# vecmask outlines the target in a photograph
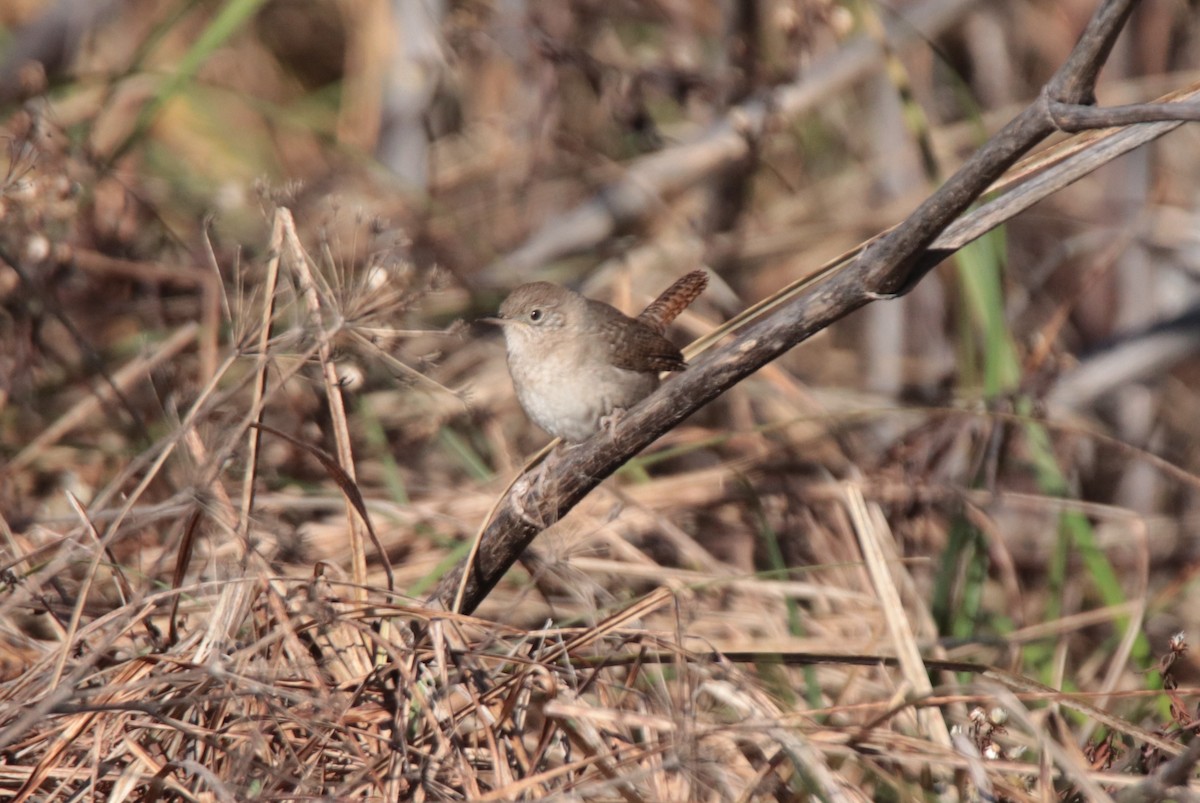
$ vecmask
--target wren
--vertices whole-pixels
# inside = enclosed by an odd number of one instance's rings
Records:
[[[703,292],[708,280],[705,272],[699,269],[680,278],[634,319],[608,304],[588,298],[563,287],[545,282],[528,283],[515,289],[500,306],[499,317],[484,320],[501,326],[505,337],[508,366],[520,405],[533,421],[550,434],[572,443],[582,441],[659,387],[659,372],[682,370],[687,366],[679,349],[663,336],[668,325]]]

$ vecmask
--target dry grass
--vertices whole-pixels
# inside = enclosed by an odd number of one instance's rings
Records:
[[[512,277],[485,268],[604,182],[620,178],[629,159],[682,141],[733,96],[791,76],[792,65],[839,54],[848,13],[831,3],[774,4],[760,47],[730,67],[743,84],[687,60],[726,36],[714,10],[539,7],[540,43],[524,64],[554,89],[532,97],[514,61],[484,47],[506,30],[484,6],[460,5],[442,26],[449,53],[423,197],[403,196],[357,157],[353,144],[371,140],[370,51],[346,68],[344,105],[331,109],[260,28],[230,43],[140,136],[130,138],[152,69],[126,76],[114,58],[161,25],[168,35],[146,64],[178,61],[209,18],[161,1],[106,22],[61,91],[6,111],[0,223],[0,796],[20,800],[462,799],[695,800],[1137,800],[1196,794],[1197,665],[1186,649],[1196,630],[1196,360],[1186,348],[1139,385],[1121,377],[1069,411],[1039,406],[1089,365],[1089,354],[1104,338],[1138,341],[1150,323],[1187,315],[1199,166],[1194,131],[1177,132],[1136,163],[1085,180],[1014,222],[1005,237],[1003,295],[991,300],[1019,360],[1019,376],[999,393],[986,392],[994,355],[962,273],[934,276],[903,304],[901,322],[859,316],[762,371],[669,435],[550,528],[472,617],[426,608],[422,597],[457,560],[522,460],[544,441],[515,406],[497,341],[454,322],[491,310]],[[691,339],[892,222],[923,192],[877,134],[916,146],[880,97],[891,81],[836,98],[764,143],[752,170],[658,202],[633,232],[537,275],[557,279],[587,269],[586,291],[634,310],[700,260],[713,267],[714,286],[675,328]],[[1087,13],[1034,2],[967,15],[943,41],[981,99],[989,128],[1045,77]],[[1147,98],[1184,84],[1196,47],[1184,32],[1163,38],[1195,12],[1148,2],[1128,46],[1152,80],[1116,73],[1104,91]],[[945,70],[922,48],[897,63],[932,118],[926,145],[949,166],[970,146]],[[260,66],[247,77],[230,68],[231,53]],[[215,104],[213,87],[237,92]]]

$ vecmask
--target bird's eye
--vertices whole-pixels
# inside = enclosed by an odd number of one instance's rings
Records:
[[[541,321],[543,317],[543,311],[540,309],[534,309],[530,311],[529,316],[530,321],[537,323]]]

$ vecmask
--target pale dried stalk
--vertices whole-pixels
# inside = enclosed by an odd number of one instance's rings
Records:
[[[263,303],[256,349],[256,366],[248,418],[255,423],[261,423],[267,384],[268,350],[274,315],[280,258],[282,249],[283,229],[280,216],[276,216],[272,229],[270,244],[270,256],[263,288]],[[243,538],[248,538],[250,529],[250,517],[253,509],[259,452],[261,446],[262,432],[255,426],[247,431],[247,463],[242,482],[242,495],[238,529]]]
[[[275,211],[282,230],[283,246],[291,269],[295,271],[300,283],[300,287],[318,338],[318,353],[335,442],[336,456],[341,467],[352,481],[357,481],[346,413],[330,345],[321,312],[321,299],[317,289],[317,284],[297,235],[293,217],[288,209],[281,207]],[[351,593],[359,601],[366,601],[367,564],[363,526],[352,504],[346,500],[346,514],[349,530],[352,576],[357,587]]]

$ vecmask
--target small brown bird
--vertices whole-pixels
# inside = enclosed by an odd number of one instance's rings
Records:
[[[505,336],[508,366],[519,401],[530,418],[544,430],[570,443],[585,440],[619,412],[629,409],[659,386],[659,372],[682,370],[687,366],[680,351],[662,335],[668,326],[707,286],[707,274],[697,269],[678,280],[636,318],[630,318],[613,307],[554,284],[537,282],[520,286],[509,295],[500,307],[498,318],[484,319],[501,326]]]

